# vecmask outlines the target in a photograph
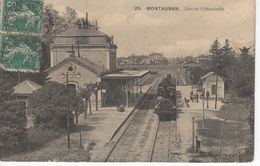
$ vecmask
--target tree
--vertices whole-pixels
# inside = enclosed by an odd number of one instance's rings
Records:
[[[221,46],[218,40],[219,39],[216,39],[211,46],[211,47],[209,51],[211,56],[217,56],[221,54],[222,50],[221,51]]]
[[[190,75],[194,76],[193,77],[191,81],[192,81],[192,84],[197,84],[199,80],[200,82],[201,78],[201,77],[204,73],[205,75],[205,70],[202,69],[204,68],[198,67],[192,67],[190,70]]]
[[[101,82],[96,82],[98,83],[92,84],[94,85],[93,92],[95,96],[96,110],[98,110],[98,93],[101,89],[102,91],[102,86]]]
[[[30,96],[29,101],[29,108],[33,115],[34,119],[34,123],[37,127],[40,125],[45,127],[54,129],[67,128],[67,114],[69,114],[70,120],[70,126],[73,126],[74,124],[72,111],[79,113],[83,110],[83,105],[81,97],[73,90],[67,86],[56,82],[47,82],[42,88],[36,91]]]
[[[220,57],[222,60],[222,64],[219,66],[222,67],[218,70],[220,71],[219,74],[224,77],[226,78],[225,84],[227,88],[228,89],[231,85],[232,87],[232,78],[234,73],[235,59],[235,52],[232,47],[231,47],[228,39],[226,39],[225,42],[225,44],[222,49],[222,55]]]
[[[62,18],[63,16],[64,22],[62,24],[66,26],[64,28],[63,26],[64,30],[65,30],[69,29],[75,26],[77,22],[77,14],[76,10],[70,7],[66,7],[65,12],[64,11]]]
[[[46,45],[48,45],[52,42],[56,35],[69,29],[75,26],[77,22],[77,13],[74,9],[70,7],[66,7],[65,11],[61,16],[58,11],[54,9],[52,4],[49,4],[45,6],[44,17],[44,36],[43,34],[44,39],[45,40],[43,40]]]
[[[255,70],[255,60],[254,55],[250,54],[250,48],[244,47],[239,49],[241,50],[240,51],[239,58],[237,58],[236,63],[236,67],[234,72],[233,81],[233,89],[236,94],[241,97],[249,97],[254,95],[254,90]]]
[[[239,96],[242,97],[248,97],[253,95],[254,93],[254,73],[255,69],[254,64],[255,66],[254,59],[254,48],[252,52],[251,51],[251,47],[244,47],[240,48],[240,54],[239,52],[237,57],[236,55],[235,57],[236,53],[230,45],[230,43],[228,39],[226,39],[224,45],[221,49],[220,44],[216,39],[212,45],[211,44],[210,53],[211,59],[209,65],[209,71],[212,71],[216,73],[216,74],[226,78],[225,83],[225,87],[229,88]]]
[[[42,48],[42,54],[40,62],[43,69],[44,70],[48,68],[49,68],[50,51],[49,48],[54,39],[58,34],[67,30],[75,26],[77,22],[77,13],[74,9],[70,7],[66,7],[65,12],[61,15],[58,11],[54,9],[52,4],[48,4],[43,8],[45,9],[43,13],[44,14],[43,27],[43,34],[40,39],[41,44]]]
[[[216,39],[209,50],[211,59],[209,69],[219,75],[227,79],[231,78],[231,77],[233,70],[232,66],[233,66],[234,59],[235,53],[233,49],[230,45],[230,43],[228,39],[225,40],[225,43],[223,47],[222,48],[218,40]]]
[[[90,114],[92,114],[91,105],[91,96],[93,92],[93,87],[91,83],[89,84],[85,84],[85,86],[83,89],[82,88],[80,93],[81,97],[85,99],[85,111],[84,116],[85,120],[87,117],[87,113],[88,107],[89,105]]]
[[[212,45],[209,51],[211,54],[210,53],[211,59],[211,67],[210,65],[211,71],[213,71],[216,75],[216,90],[215,105],[215,109],[217,109],[217,104],[218,92],[218,77],[219,75],[225,77],[225,71],[223,70],[225,61],[222,50],[223,51],[218,40],[216,39]]]
[[[223,65],[224,61],[222,54],[222,49],[220,44],[218,40],[219,39],[216,39],[211,46],[210,51],[209,49],[211,59],[210,64],[210,70],[217,74],[217,75],[221,75],[222,77],[222,74],[220,74],[224,72],[220,71],[220,70]]]

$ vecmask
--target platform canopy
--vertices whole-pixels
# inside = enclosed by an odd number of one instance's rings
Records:
[[[142,88],[144,81],[142,80],[146,80],[148,75],[150,71],[148,70],[121,70],[123,71],[118,71],[111,73],[105,74],[101,79],[101,81],[104,86],[105,93],[104,98],[104,105],[111,106],[117,106],[122,104],[126,106],[128,106],[134,103],[135,99],[138,95],[142,93]]]
[[[144,76],[150,72],[149,70],[141,70],[143,71],[135,70],[122,70],[124,71],[120,71],[113,73],[107,74],[102,77],[102,79],[107,80],[115,79],[116,80],[123,80],[132,79],[136,79],[140,78]]]

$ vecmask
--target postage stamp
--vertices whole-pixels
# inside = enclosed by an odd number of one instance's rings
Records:
[[[2,11],[2,23],[1,28],[3,31],[16,32],[23,32],[36,33],[40,32],[42,24],[42,14],[43,16],[42,0],[4,0],[2,6],[3,4]]]
[[[2,62],[4,65],[7,71],[14,71],[33,72],[38,71],[40,67],[39,60],[41,52],[41,48],[39,42],[36,37],[30,36],[7,35],[2,35],[0,36],[1,42],[1,55]]]
[[[43,23],[43,0],[2,0],[1,7],[1,13],[0,18],[1,22],[0,26],[0,50],[1,48],[0,57],[0,61],[7,71],[37,72],[39,71],[39,60],[41,56],[41,46],[39,38],[40,36]]]

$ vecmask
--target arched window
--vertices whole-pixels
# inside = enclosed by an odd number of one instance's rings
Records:
[[[77,88],[78,84],[75,82],[69,82],[68,85],[68,87],[71,93],[76,93],[77,91],[78,86]]]
[[[68,86],[71,92],[72,91],[76,91],[76,84],[70,83],[69,82]]]

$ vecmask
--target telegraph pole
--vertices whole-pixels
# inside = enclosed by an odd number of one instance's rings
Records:
[[[194,140],[195,132],[194,129],[195,131],[194,126],[194,120],[195,118],[193,116],[192,121],[192,147],[194,151]]]
[[[77,42],[78,53],[78,57],[80,57],[80,52],[79,39]]]
[[[203,112],[203,129],[205,126],[205,115],[204,111],[205,111],[204,105],[205,103],[205,99],[202,100]]]
[[[129,103],[128,99],[129,101],[128,96],[128,81],[124,82],[127,84],[125,84],[126,86],[125,90],[126,96],[126,106],[127,108]]]
[[[209,102],[208,104],[209,96],[209,92],[207,90],[206,94],[207,106],[207,110],[209,107]]]
[[[69,108],[68,106],[67,113],[67,134],[68,148],[70,148],[70,119],[69,112]],[[68,76],[68,71],[66,71],[66,81],[68,92],[70,93],[69,87]]]
[[[216,91],[215,104],[215,109],[217,109],[217,105],[218,91],[218,75],[216,73]]]

